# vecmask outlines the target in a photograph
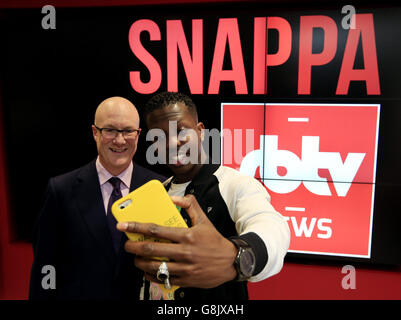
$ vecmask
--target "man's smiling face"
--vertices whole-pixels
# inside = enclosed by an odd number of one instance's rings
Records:
[[[113,175],[118,175],[128,167],[137,149],[138,135],[134,135],[134,137],[126,138],[119,132],[115,138],[105,138],[100,131],[94,126],[92,126],[93,134],[96,143],[100,161],[104,168]],[[100,104],[96,112],[95,119],[95,125],[99,128],[106,128],[124,130],[131,130],[139,128],[139,115],[134,105],[124,98],[114,97],[106,100]]]
[[[149,130],[156,129],[160,129],[164,132],[167,139],[165,154],[167,158],[167,165],[174,173],[180,182],[189,181],[201,166],[201,132],[204,127],[203,122],[197,122],[197,118],[190,112],[184,103],[179,102],[156,110],[147,115],[146,119],[148,128]],[[180,148],[184,146],[185,144],[194,146],[192,147],[197,150],[197,156],[194,162],[184,163],[180,162],[182,157],[189,157],[189,154],[180,154]],[[178,135],[188,130],[189,128],[193,135],[189,135],[184,139],[179,139]],[[168,132],[171,127],[171,122],[175,122],[176,126],[177,132]]]

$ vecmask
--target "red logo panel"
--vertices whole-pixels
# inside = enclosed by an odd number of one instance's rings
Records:
[[[290,252],[298,252],[346,256],[369,257],[370,253],[378,131],[380,105],[333,104],[234,104],[222,103],[222,127],[223,131],[222,154],[222,163],[261,180],[271,195],[273,205],[286,218],[292,233]]]

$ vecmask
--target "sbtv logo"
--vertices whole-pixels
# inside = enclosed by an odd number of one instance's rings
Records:
[[[286,218],[292,234],[289,252],[360,257],[370,257],[376,168],[380,105],[375,104],[267,104],[222,103],[222,163],[260,180],[268,190],[273,206]]]

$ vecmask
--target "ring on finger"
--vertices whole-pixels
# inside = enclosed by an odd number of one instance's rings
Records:
[[[166,262],[163,261],[160,265],[157,272],[156,276],[159,281],[164,282],[165,288],[167,289],[171,289],[171,286],[169,280],[169,273],[168,268]]]

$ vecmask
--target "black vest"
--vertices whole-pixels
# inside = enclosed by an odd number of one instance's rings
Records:
[[[185,194],[193,194],[196,198],[200,206],[218,231],[226,238],[237,236],[234,222],[231,218],[226,204],[219,191],[219,181],[213,174],[219,167],[219,165],[211,164],[204,164],[196,176],[186,188]],[[180,288],[175,291],[175,300],[181,300],[199,301],[206,300],[248,300],[248,295],[247,282],[229,281],[217,287],[208,289],[192,288]],[[188,225],[191,226],[191,221],[185,210],[181,210],[181,213]],[[166,188],[167,190],[171,187],[167,184]]]

